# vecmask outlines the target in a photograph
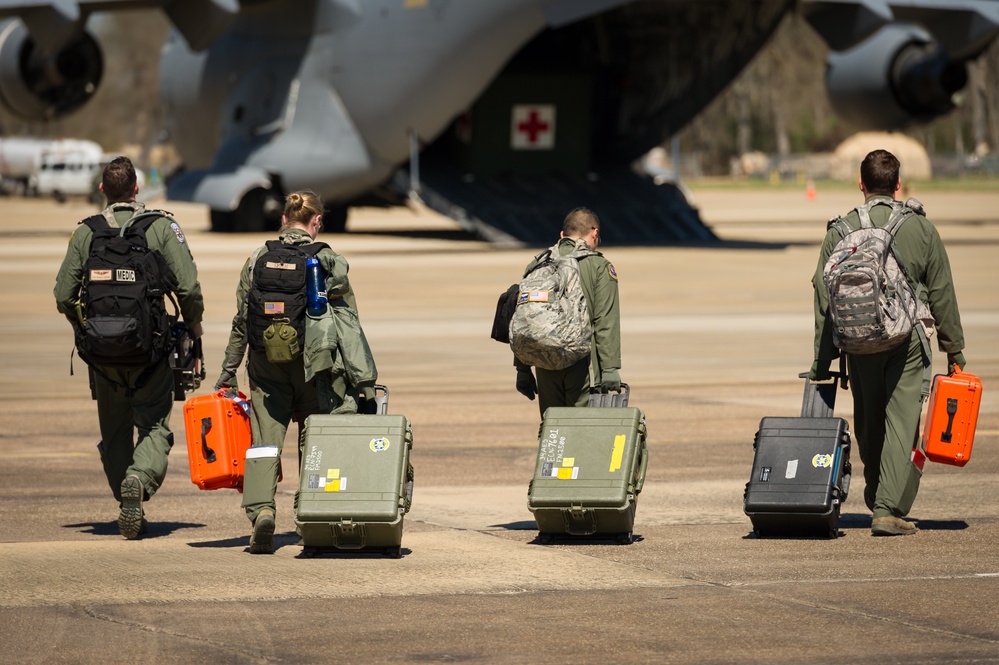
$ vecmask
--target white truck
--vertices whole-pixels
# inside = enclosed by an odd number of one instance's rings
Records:
[[[106,158],[100,145],[92,141],[75,139],[60,139],[52,142],[41,154],[38,166],[33,179],[29,182],[29,190],[41,196],[51,196],[61,201],[70,196],[94,196],[102,171],[102,163]]]

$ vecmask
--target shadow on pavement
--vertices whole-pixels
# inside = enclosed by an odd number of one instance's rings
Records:
[[[524,521],[520,521],[503,524],[498,524],[490,525],[490,528],[498,528],[517,531],[526,530],[537,530],[537,523],[533,520],[526,520]]]
[[[149,522],[145,530],[141,535],[141,539],[150,539],[168,536],[175,532],[183,529],[204,528],[206,524],[177,522]],[[117,520],[109,522],[94,522],[62,525],[65,529],[78,529],[80,533],[102,536],[115,536],[120,537]]]

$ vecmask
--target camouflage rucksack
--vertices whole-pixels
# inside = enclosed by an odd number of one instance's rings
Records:
[[[848,353],[871,354],[895,348],[909,339],[914,326],[922,320],[932,320],[926,305],[921,302],[909,280],[904,264],[896,254],[893,245],[895,233],[915,212],[908,206],[896,201],[891,202],[892,211],[884,227],[875,227],[870,220],[870,207],[886,202],[872,201],[856,209],[860,219],[860,229],[853,229],[843,217],[829,223],[844,236],[835,247],[825,265],[823,275],[828,297],[828,313],[832,323],[832,335],[835,346]],[[919,202],[911,201],[917,208]]]
[[[583,241],[577,239],[574,251],[566,256],[559,256],[557,244],[535,257],[535,264],[519,284],[519,295],[510,321],[509,336],[511,348],[518,360],[526,364],[548,370],[565,369],[590,354],[592,326],[585,296],[580,282],[579,260],[599,253],[588,248]]]

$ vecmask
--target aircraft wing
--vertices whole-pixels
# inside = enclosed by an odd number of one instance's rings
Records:
[[[834,51],[844,51],[862,42],[883,27],[893,22],[919,24],[931,31],[936,41],[955,59],[963,60],[975,57],[987,47],[999,26],[999,0],[802,0],[801,5],[803,15]]]
[[[29,2],[13,0],[0,0],[0,17],[19,17],[35,41],[48,53],[55,53],[80,31],[89,14],[100,11],[113,11],[142,8],[162,8],[193,50],[198,51],[205,49],[220,37],[231,24],[239,10],[239,0],[113,0],[53,0],[49,2]]]

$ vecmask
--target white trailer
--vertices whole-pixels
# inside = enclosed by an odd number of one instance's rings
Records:
[[[43,154],[54,142],[50,139],[46,139],[23,137],[2,137],[0,141],[0,182],[4,192],[22,195],[32,193],[30,187],[37,172]]]

